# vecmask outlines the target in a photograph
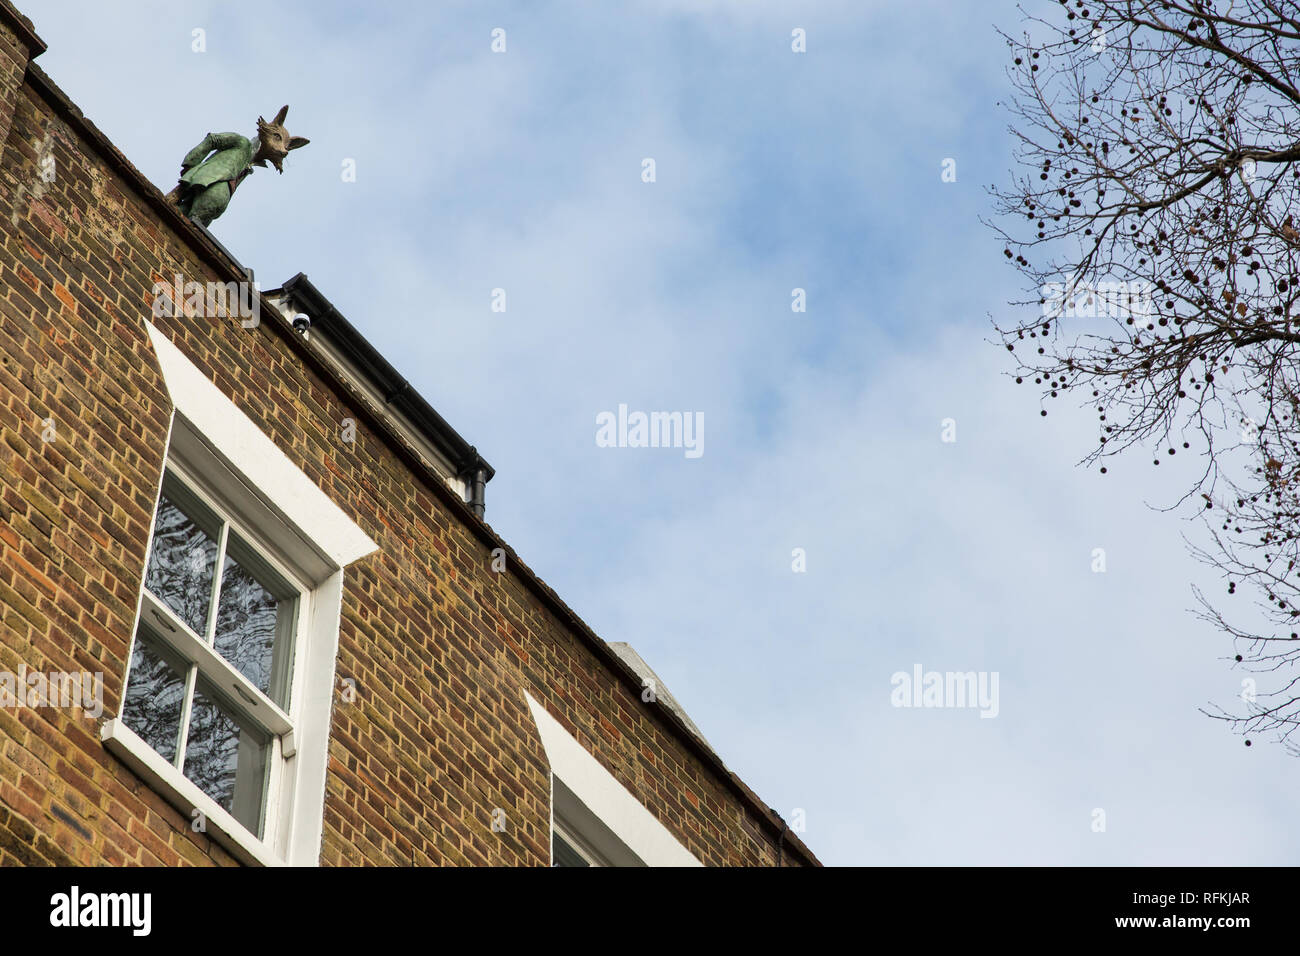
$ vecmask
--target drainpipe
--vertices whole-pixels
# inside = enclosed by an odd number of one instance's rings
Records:
[[[485,513],[485,486],[487,481],[486,468],[475,447],[471,446],[469,453],[470,468],[466,470],[470,480],[471,494],[469,504],[472,511],[478,518],[483,518]]]

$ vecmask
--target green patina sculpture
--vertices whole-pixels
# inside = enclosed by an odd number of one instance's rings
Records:
[[[179,183],[167,196],[188,217],[206,227],[224,212],[240,182],[253,172],[253,167],[272,165],[282,174],[282,162],[290,150],[301,148],[310,142],[304,138],[290,135],[283,125],[289,108],[286,104],[269,124],[259,115],[257,122],[258,145],[256,151],[248,138],[236,133],[210,133],[184,157]]]

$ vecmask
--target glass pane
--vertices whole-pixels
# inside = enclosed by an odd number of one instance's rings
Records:
[[[230,711],[218,704],[204,681],[199,679],[193,700],[183,773],[193,782],[251,831],[260,836],[269,744],[269,736],[241,725]]]
[[[155,644],[145,638],[146,631],[143,627],[137,633],[121,715],[123,722],[166,760],[175,762],[185,690],[185,670],[163,658]]]
[[[154,533],[146,575],[145,586],[200,636],[205,636],[221,522],[178,482],[169,473],[165,479],[156,515]]]
[[[297,594],[275,575],[250,547],[232,534],[228,543],[218,607],[214,647],[230,664],[282,707],[287,707],[288,671],[292,646]]]

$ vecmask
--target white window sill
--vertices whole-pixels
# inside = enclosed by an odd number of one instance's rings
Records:
[[[205,832],[244,864],[267,867],[284,865],[272,850],[172,765],[166,761],[117,717],[104,722],[101,731],[101,739],[108,750],[121,760],[147,784],[191,820],[195,809],[202,814],[206,824]]]

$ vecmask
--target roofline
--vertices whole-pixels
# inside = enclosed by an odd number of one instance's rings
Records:
[[[167,200],[163,194],[112,142],[71,100],[37,64],[29,62],[25,80],[54,111],[97,149],[111,168],[138,190],[141,197],[177,235],[213,267],[239,281],[247,280],[246,269],[199,226],[192,222]],[[304,344],[298,341],[302,355],[311,354]],[[268,300],[266,307],[277,312]]]
[[[36,33],[32,21],[23,14],[7,0],[0,0],[0,20],[13,29],[23,43],[27,46],[29,61],[47,51],[47,45]]]
[[[275,331],[291,350],[324,380],[336,384],[342,396],[352,396],[359,413],[377,433],[388,437],[391,448],[447,508],[462,520],[472,534],[491,548],[502,547],[511,559],[507,568],[563,623],[567,624],[638,700],[643,689],[639,676],[517,556],[516,552],[447,485],[391,423],[375,410],[341,373],[309,347],[265,293],[258,292],[265,310],[276,320],[261,323]],[[235,281],[247,280],[243,268],[164,198],[163,194],[81,111],[42,69],[29,62],[26,80],[45,101],[94,148],[175,234],[219,273]],[[699,743],[683,722],[664,707],[648,711],[664,722],[673,733],[758,819],[776,843],[795,852],[813,866],[822,865],[775,811],[764,805],[757,795],[708,748]]]
[[[312,328],[323,332],[351,363],[361,370],[367,379],[379,389],[387,405],[402,413],[416,428],[418,432],[451,461],[459,478],[471,478],[480,469],[485,471],[485,481],[491,480],[496,471],[411,385],[336,308],[314,285],[305,274],[301,272],[285,282],[280,289],[269,290],[264,294],[274,297],[280,292],[300,303],[312,321]]]

